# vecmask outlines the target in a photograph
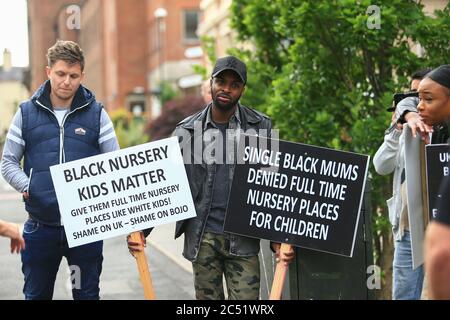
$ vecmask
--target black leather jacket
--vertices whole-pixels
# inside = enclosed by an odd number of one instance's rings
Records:
[[[176,225],[175,238],[185,234],[183,256],[190,261],[194,261],[197,256],[209,212],[212,196],[215,174],[215,164],[205,164],[203,159],[195,159],[196,155],[188,150],[188,146],[192,151],[195,143],[203,143],[202,133],[208,112],[212,106],[211,103],[203,110],[185,119],[178,124],[173,135],[178,135],[185,162],[185,167],[197,216],[194,218],[178,221]],[[238,105],[241,129],[242,131],[266,129],[260,134],[263,135],[265,131],[270,136],[271,124],[271,120],[266,115],[242,105]],[[259,239],[257,239],[231,234],[229,234],[230,244],[230,254],[238,256],[253,256],[259,254]],[[229,177],[231,185],[234,169],[232,165]],[[189,157],[185,153],[189,152]]]
[[[431,143],[434,144],[443,144],[450,143],[449,139],[450,135],[449,128],[449,123],[442,123],[444,124],[436,125],[433,127],[434,131],[433,131]]]

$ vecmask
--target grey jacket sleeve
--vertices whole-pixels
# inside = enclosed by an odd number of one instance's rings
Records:
[[[1,173],[4,178],[13,188],[22,193],[28,188],[28,177],[22,169],[20,165],[20,162],[23,156],[25,148],[25,142],[22,137],[22,120],[21,109],[19,108],[14,117],[9,129],[3,151],[1,166]]]
[[[20,166],[20,162],[23,156],[25,148],[25,142],[22,137],[22,120],[21,109],[19,108],[15,115],[8,132],[3,152],[1,167],[1,172],[6,181],[19,192],[27,190],[29,180],[27,176]],[[101,152],[104,153],[120,149],[111,120],[105,110],[103,108],[100,120],[100,128],[99,143]]]
[[[99,140],[98,140],[100,148],[101,153],[105,153],[118,150],[120,149],[119,145],[112,122],[109,117],[106,111],[103,108],[100,119],[100,129]]]
[[[403,118],[406,112],[416,112],[417,114],[417,107],[419,103],[419,98],[415,97],[407,97],[399,102],[396,107],[396,117],[397,121],[400,120],[403,124],[404,122],[404,118]]]
[[[385,175],[389,174],[393,172],[396,166],[397,162],[397,156],[399,149],[399,141],[402,131],[397,129],[394,129],[384,137],[384,142],[377,151],[373,159],[373,162],[376,172],[381,175]]]

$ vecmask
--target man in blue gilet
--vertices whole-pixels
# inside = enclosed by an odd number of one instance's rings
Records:
[[[96,100],[93,93],[81,85],[84,74],[84,55],[78,44],[71,41],[59,41],[47,52],[48,64],[46,70],[48,78],[28,101],[21,104],[13,120],[8,132],[2,159],[1,171],[6,181],[22,194],[29,217],[24,226],[23,236],[27,247],[21,252],[22,268],[25,280],[24,289],[25,299],[52,299],[56,276],[62,257],[66,257],[69,265],[78,279],[72,289],[73,299],[99,299],[99,279],[102,268],[103,254],[103,245],[102,241],[72,248],[68,246],[49,167],[58,164],[117,150],[119,147],[113,126],[106,112]],[[24,159],[22,168],[19,162]]]

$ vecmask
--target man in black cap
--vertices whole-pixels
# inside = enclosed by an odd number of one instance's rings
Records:
[[[175,239],[184,234],[184,243],[183,256],[192,262],[193,268],[196,299],[224,299],[223,276],[225,277],[229,299],[259,299],[260,269],[258,255],[260,247],[258,239],[223,232],[224,222],[234,169],[236,162],[236,139],[240,130],[257,132],[260,136],[270,134],[271,121],[266,115],[240,104],[239,101],[245,90],[247,79],[246,65],[236,57],[228,56],[217,60],[211,75],[210,83],[212,100],[205,109],[185,119],[178,124],[173,134],[179,137],[192,196],[195,205],[197,217],[177,222]],[[285,264],[293,259],[293,251],[286,255],[279,253],[279,244],[273,244],[272,248]],[[139,244],[128,241],[130,251],[139,251]]]
[[[442,196],[438,201],[438,209],[435,218],[429,225],[426,230],[425,251],[425,264],[428,275],[430,299],[450,299],[450,187],[449,177],[444,177],[440,193]],[[447,143],[450,136],[448,125],[450,121],[450,65],[442,65],[431,72],[427,76],[419,85],[419,92],[420,102],[418,108],[420,117],[429,125],[433,125],[435,129],[432,138],[432,143]]]

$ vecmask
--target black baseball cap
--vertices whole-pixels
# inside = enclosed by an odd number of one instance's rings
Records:
[[[244,84],[246,84],[247,78],[247,72],[245,63],[233,56],[229,56],[221,58],[217,59],[217,60],[212,73],[212,78],[216,77],[218,74],[226,70],[231,70],[238,74]]]

